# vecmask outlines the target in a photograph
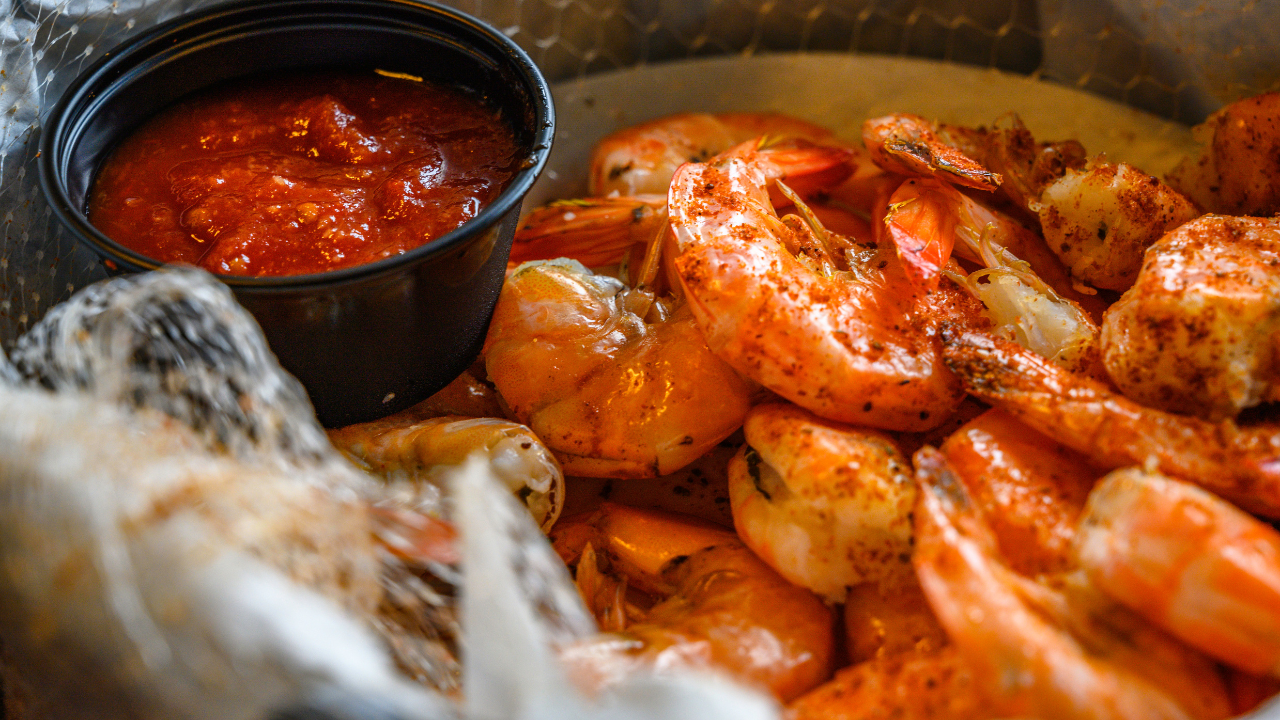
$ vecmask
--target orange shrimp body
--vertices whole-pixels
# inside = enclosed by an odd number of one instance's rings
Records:
[[[1066,585],[1061,589],[1037,582],[1011,571],[999,555],[991,529],[939,452],[928,447],[914,456],[921,497],[915,514],[917,547],[913,560],[931,606],[975,678],[976,685],[991,703],[991,715],[1002,717],[1073,718],[1224,718],[1230,713],[1229,697],[1214,664],[1116,606],[1100,601],[1091,587]]]
[[[1256,674],[1280,675],[1280,533],[1218,498],[1194,486],[1138,469],[1128,469],[1111,473],[1090,496],[1077,541],[1081,564],[1101,589],[1180,639],[1225,663]]]
[[[941,450],[975,502],[985,514],[997,539],[1001,553],[1013,569],[1025,575],[1068,569],[1073,563],[1072,543],[1077,518],[1099,473],[1090,466],[1085,456],[1054,442],[1002,410],[991,410],[966,424],[942,445]]]
[[[600,197],[615,193],[626,196],[648,193],[665,193],[677,168],[687,162],[703,162],[745,141],[762,136],[797,138],[820,144],[849,147],[836,138],[830,130],[809,122],[777,113],[682,113],[656,119],[614,132],[598,142],[592,154],[588,177],[588,195]]]
[[[943,364],[937,339],[930,332],[928,318],[917,316],[917,297],[895,256],[880,257],[884,267],[860,266],[853,272],[831,271],[800,260],[792,253],[807,240],[775,215],[765,193],[765,176],[754,163],[734,157],[714,164],[686,164],[676,174],[669,195],[669,211],[680,251],[675,263],[699,326],[712,350],[740,372],[799,405],[829,419],[890,430],[926,430],[943,422],[963,398],[956,380]]]
[[[1238,426],[1229,420],[1217,423],[1147,408],[1125,398],[1101,383],[1063,370],[1038,355],[1007,341],[981,332],[945,330],[947,363],[963,380],[972,395],[1001,408],[1052,439],[1088,456],[1099,468],[1108,469],[1147,464],[1167,474],[1197,484],[1229,500],[1248,511],[1280,518],[1280,428],[1274,425]]]
[[[613,278],[594,274],[573,260],[523,264],[509,276],[497,304],[483,351],[489,376],[517,419],[531,428],[555,454],[567,474],[594,477],[651,477],[675,471],[698,458],[739,427],[750,405],[751,386],[708,349],[690,313],[680,308],[669,316],[651,317],[653,298],[631,290]]]
[[[926,653],[909,653],[878,658],[839,670],[833,679],[789,705],[785,715],[786,720],[980,720],[991,717],[990,705],[979,691],[965,658],[953,646]]]
[[[642,667],[669,671],[684,668],[714,669],[768,690],[782,701],[791,700],[829,677],[834,649],[833,613],[813,594],[788,582],[761,561],[730,531],[680,515],[604,503],[596,513],[563,521],[552,535],[555,548],[571,564],[576,562],[579,587],[598,567],[583,565],[597,553],[607,559],[610,572],[638,590],[665,598],[647,610],[601,607],[600,592],[587,597],[588,605],[602,615],[638,615],[613,624],[621,637],[591,641],[570,648],[562,655],[572,671],[600,683]]]
[[[754,406],[743,424],[747,445],[729,464],[729,490],[735,526],[747,545],[784,577],[835,602],[842,601],[849,586],[910,575],[911,527],[910,514],[916,495],[907,460],[885,433],[825,421],[789,403],[771,403]]]

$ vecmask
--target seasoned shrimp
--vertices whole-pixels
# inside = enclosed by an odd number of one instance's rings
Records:
[[[684,514],[732,529],[733,520],[727,480],[729,460],[738,452],[741,443],[735,434],[680,470],[640,482],[620,482],[606,478],[566,477],[566,500],[565,515],[589,512],[605,501],[632,507]]]
[[[1280,533],[1224,501],[1192,485],[1132,467],[1109,474],[1090,495],[1076,541],[1081,565],[1099,588],[1180,639],[1223,662],[1253,673],[1280,675]]]
[[[1110,163],[1099,157],[1085,164],[1079,143],[1037,143],[1016,117],[1011,128],[969,128],[932,124],[912,116],[891,116],[868,122],[868,128],[889,128],[863,132],[868,146],[901,146],[920,150],[920,161],[907,152],[893,153],[887,160],[874,153],[878,163],[896,172],[934,177],[956,184],[990,190],[1006,185],[1010,186],[1003,194],[1039,221],[1047,247],[1059,256],[1074,279],[1105,289],[1124,290],[1134,281],[1144,249],[1166,232],[1200,214],[1194,204],[1172,187],[1124,163]],[[895,131],[907,138],[918,132],[918,140],[898,140]],[[933,156],[950,158],[928,163]],[[902,164],[903,158],[910,158],[913,164]]]
[[[801,247],[824,247],[798,223],[785,223],[776,217],[764,192],[765,176],[754,163],[733,157],[715,164],[687,164],[678,171],[669,193],[669,210],[680,253],[675,263],[693,311],[710,348],[740,372],[802,407],[833,420],[893,430],[926,430],[943,422],[963,397],[955,380],[943,365],[927,313],[894,255],[872,248],[868,257],[846,252],[844,258],[854,269],[842,272],[829,254],[816,260],[792,254]]]
[[[1280,363],[1276,353],[1280,337],[1280,220],[1209,215],[1180,227],[1151,246],[1136,284],[1106,313],[1101,334],[1103,360],[1110,377],[1126,396],[1152,407],[1213,420],[1235,418],[1244,408],[1280,399]]]
[[[933,613],[915,574],[886,581],[861,584],[850,589],[844,603],[844,622],[848,657],[854,663],[905,653],[932,653],[947,644],[946,634]]]
[[[867,120],[863,126],[863,141],[873,162],[887,171],[903,175],[917,175],[940,178],[953,183],[982,190],[994,190],[1001,184],[1002,176],[989,170],[959,147],[957,140],[947,133],[947,128],[915,115],[901,113]]]
[[[989,704],[978,690],[965,660],[954,646],[950,646],[929,652],[900,654],[877,658],[839,670],[833,679],[788,705],[785,716],[786,720],[980,720],[991,717]]]
[[[494,474],[522,499],[539,525],[546,531],[554,524],[564,503],[565,493],[563,473],[551,453],[537,436],[520,424],[499,418],[447,416],[418,419],[411,409],[387,418],[328,431],[331,442],[359,467],[388,479],[391,489],[403,493],[401,504],[430,511],[440,509],[445,477],[463,464],[475,452],[485,458]]]
[[[573,671],[602,683],[645,666],[665,672],[689,667],[717,669],[747,683],[767,689],[784,702],[818,685],[830,675],[834,642],[833,613],[813,594],[788,582],[762,562],[730,531],[681,516],[606,503],[593,514],[563,521],[553,533],[553,541],[566,562],[577,565],[577,578],[588,604],[620,635],[584,642],[561,653]],[[627,586],[664,599],[646,610],[626,602]],[[598,579],[582,581],[601,571],[601,560],[622,584],[606,584],[604,594]]]
[[[588,195],[599,197],[611,195],[665,194],[677,168],[687,162],[703,162],[743,142],[762,136],[803,139],[813,143],[855,149],[836,138],[830,130],[799,119],[776,113],[727,113],[723,114],[683,113],[660,118],[617,131],[599,141],[593,151],[588,174]]]
[[[1153,463],[1152,467],[1210,490],[1249,511],[1272,517],[1280,517],[1280,429],[1274,425],[1243,427],[1228,421],[1215,423],[1147,408],[1131,401],[1096,381],[1066,372],[1032,352],[986,333],[944,330],[946,363],[960,376],[971,394],[1004,410],[1054,440],[1088,456],[1099,468],[1108,469]]]
[[[600,267],[628,260],[635,266],[630,279],[635,283],[652,282],[655,269],[644,266],[660,261],[650,256],[665,251],[668,232],[667,194],[658,195],[596,197],[554,202],[529,214],[515,234],[511,262],[569,257],[592,267]],[[758,137],[728,148],[716,157],[741,157],[758,163],[767,180],[771,201],[782,206],[839,182],[855,170],[854,155],[848,148],[813,144],[803,140]]]
[[[916,499],[908,462],[888,436],[880,432],[841,425],[820,419],[795,405],[776,403],[755,406],[748,414],[743,428],[747,444],[729,463],[729,489],[735,526],[745,543],[782,576],[834,602],[842,602],[849,586],[865,582],[876,582],[910,574],[911,527],[910,513]]]
[[[578,199],[556,201],[536,209],[523,218],[514,238],[510,259],[512,264],[563,257],[571,258],[593,268],[616,264],[637,245],[648,245],[667,229],[666,195],[662,194]]]
[[[749,407],[752,386],[710,351],[686,306],[670,314],[648,294],[629,289],[616,279],[594,274],[575,261],[528,262],[510,274],[500,296],[483,349],[489,376],[517,420],[528,426],[554,452],[566,474],[599,477],[649,477],[669,473],[693,461],[740,427]]]
[[[972,420],[946,440],[940,449],[975,503],[985,515],[998,542],[1000,552],[1012,569],[1026,575],[1066,570],[1074,564],[1072,545],[1077,520],[1090,490],[1101,473],[1091,466],[1088,457],[1056,443],[1001,410],[993,409]]]
[[[996,716],[1051,718],[1224,718],[1231,712],[1226,691],[1214,664],[1141,621],[1092,597],[1087,586],[1054,587],[1036,583],[1009,570],[1000,557],[990,528],[938,451],[926,448],[914,456],[921,493],[915,516],[916,548],[914,563],[930,603]]]
[[[1093,317],[1100,317],[1105,306],[1095,297],[1079,293],[1071,286],[1066,272],[1037,236],[1006,217],[986,208],[959,191],[936,180],[907,180],[889,199],[884,224],[903,258],[915,258],[906,264],[919,283],[936,274],[945,274],[981,301],[983,314],[993,323],[994,331],[1051,359],[1069,369],[1096,372],[1099,366],[1098,329]],[[953,245],[957,256],[983,267],[966,277],[945,265]],[[1006,247],[1007,242],[1036,259],[1036,265],[1022,261]],[[1054,282],[1047,282],[1035,271],[1037,266]]]
[[[900,249],[905,244],[939,248],[939,252],[925,261],[929,266],[925,272],[942,272],[949,254],[940,250],[953,247],[955,256],[975,264],[991,267],[983,250],[989,249],[1007,264],[1024,261],[1034,275],[1052,288],[1056,294],[1079,305],[1093,320],[1100,320],[1107,305],[1095,294],[1082,293],[1074,287],[1066,268],[1038,235],[1011,217],[937,180],[923,179],[903,182],[889,198],[883,226]]]
[[[1193,131],[1197,139],[1205,145],[1199,156],[1186,159],[1168,175],[1168,182],[1211,212],[1234,215],[1269,216],[1280,211],[1280,104],[1280,93],[1272,92],[1237,101],[1217,111]]]
[[[1133,283],[1142,264],[1144,250],[1164,234],[1199,215],[1198,209],[1182,195],[1157,179],[1123,163],[1116,164],[1094,161],[1081,170],[1069,170],[1059,179],[1045,187],[1038,200],[1029,206],[1038,214],[1046,242],[1068,267],[1072,276],[1100,288],[1124,291]]]

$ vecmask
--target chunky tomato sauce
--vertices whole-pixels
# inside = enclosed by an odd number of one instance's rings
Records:
[[[315,273],[368,263],[405,252],[458,227],[495,199],[519,168],[521,159],[511,128],[495,110],[463,91],[435,84],[373,74],[317,73],[275,78],[221,88],[182,102],[151,120],[113,151],[94,182],[89,205],[89,220],[106,235],[130,249],[159,261],[192,263],[215,273],[246,276],[277,276]]]

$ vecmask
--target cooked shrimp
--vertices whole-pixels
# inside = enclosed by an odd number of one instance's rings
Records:
[[[574,259],[589,267],[596,268],[618,263],[637,245],[649,245],[667,228],[666,195],[662,194],[578,199],[556,201],[536,209],[523,218],[514,238],[510,258],[512,264],[563,257]]]
[[[1100,373],[1097,325],[1093,318],[1100,317],[1104,306],[1096,298],[1075,291],[1068,281],[1066,271],[1031,232],[935,179],[907,180],[889,199],[884,224],[905,262],[918,283],[936,283],[936,275],[945,274],[981,301],[983,315],[993,323],[993,331],[1041,354],[1070,369]],[[1032,267],[1001,245],[1007,241],[1031,253],[1064,291],[1065,296],[1039,276]],[[953,245],[957,255],[984,267],[967,276],[957,273],[958,267],[944,268]]]
[[[1075,565],[1071,546],[1077,520],[1090,490],[1101,473],[1092,467],[1088,457],[1058,444],[1001,410],[993,409],[972,420],[945,441],[940,449],[974,502],[986,516],[1003,557],[1014,571],[1028,575],[1066,570]]]
[[[961,146],[993,171],[1000,173],[1003,179],[999,193],[1010,201],[1015,208],[1028,211],[1028,220],[1035,220],[1035,212],[1030,210],[1031,203],[1039,199],[1045,187],[1059,179],[1070,169],[1081,169],[1087,164],[1087,151],[1077,140],[1038,142],[1016,113],[1005,113],[991,127],[973,128],[945,127],[947,137],[963,139]]]
[[[1004,565],[989,527],[939,452],[925,448],[915,458],[921,493],[915,516],[916,548],[914,563],[930,603],[991,706],[990,711],[1001,716],[1051,718],[1224,718],[1230,712],[1226,692],[1214,664],[1119,610],[1094,605],[1086,590],[1048,587],[1016,574]]]
[[[905,244],[927,247],[953,247],[955,256],[987,268],[993,266],[985,252],[992,252],[1007,265],[1021,261],[1030,266],[1030,271],[1061,297],[1077,304],[1095,321],[1100,320],[1107,304],[1095,294],[1082,293],[1074,287],[1067,269],[1037,234],[1009,216],[937,180],[923,179],[903,182],[888,199],[884,223],[887,232],[900,248]],[[929,258],[927,272],[941,273],[948,253],[937,253],[936,258]]]
[[[452,415],[471,417],[504,417],[505,413],[498,395],[492,387],[479,379],[484,373],[483,360],[478,360],[471,367],[461,373],[443,389],[415,405],[397,414],[398,417],[422,419]]]
[[[602,683],[643,667],[669,672],[685,668],[717,669],[747,683],[768,689],[782,701],[793,699],[830,676],[834,641],[832,613],[815,595],[786,581],[757,558],[732,532],[677,515],[648,511],[607,503],[589,517],[565,520],[552,535],[565,561],[578,564],[578,579],[600,570],[588,562],[597,553],[607,560],[610,573],[625,579],[625,585],[664,598],[647,610],[603,608],[590,596],[586,599],[600,614],[625,614],[620,636],[584,642],[561,653],[573,671]],[[614,591],[613,595],[622,602],[626,594]]]
[[[946,134],[946,129],[919,116],[902,113],[866,120],[863,126],[863,141],[873,162],[887,171],[899,174],[935,177],[964,186],[989,191],[997,188],[1002,180],[1000,175],[992,172],[957,146],[957,142],[949,137],[938,137]]]
[[[743,428],[747,444],[729,464],[729,489],[735,526],[745,543],[782,576],[834,602],[841,602],[850,586],[865,582],[876,582],[910,574],[911,527],[910,513],[916,499],[908,462],[888,436],[880,432],[841,425],[820,419],[789,403],[756,405],[748,414]]]
[[[1066,372],[1031,351],[985,333],[943,330],[947,363],[964,382],[969,393],[1004,410],[1054,440],[1087,456],[1100,468],[1109,469],[1151,463],[1153,468],[1211,490],[1250,512],[1280,518],[1280,429],[1273,425],[1243,427],[1226,420],[1218,424],[1147,408],[1129,400],[1099,382]]]
[[[1224,501],[1192,485],[1132,467],[1109,474],[1090,495],[1076,541],[1081,565],[1097,587],[1190,645],[1227,664],[1258,674],[1280,675],[1280,533]]]
[[[857,663],[904,653],[932,653],[947,644],[947,636],[930,607],[916,576],[913,574],[887,581],[861,584],[850,589],[844,603],[844,621],[847,653],[851,662]]]
[[[990,707],[975,685],[973,674],[956,648],[950,646],[928,652],[900,654],[877,658],[839,670],[833,679],[789,704],[784,717],[788,720],[980,720],[991,717]]]
[[[569,257],[592,267],[601,267],[626,261],[635,266],[628,268],[633,285],[652,284],[658,271],[654,266],[669,259],[667,197],[665,193],[660,195],[614,196],[554,202],[525,216],[514,238],[511,262]],[[758,137],[728,148],[716,157],[743,157],[757,162],[767,178],[771,201],[780,204],[787,204],[839,182],[854,171],[853,152],[847,148],[818,145],[801,140]],[[669,270],[662,279],[672,279]]]
[[[667,316],[651,295],[629,289],[613,278],[594,274],[573,260],[523,264],[508,277],[497,304],[483,351],[490,378],[516,418],[527,426],[554,452],[566,474],[599,477],[649,477],[669,473],[695,460],[739,427],[750,405],[751,385],[710,351],[688,310],[682,307]]]
[[[565,515],[589,512],[605,501],[632,507],[684,514],[729,528],[734,526],[728,487],[728,463],[742,444],[735,434],[686,466],[674,472],[639,482],[621,482],[605,478],[566,477],[566,500]]]
[[[843,255],[853,269],[845,273],[829,254],[815,259],[793,255],[800,247],[824,247],[820,237],[815,239],[798,223],[784,223],[776,217],[765,194],[765,176],[754,163],[734,158],[713,164],[687,164],[677,172],[669,197],[669,209],[680,252],[675,263],[693,311],[711,349],[742,373],[797,404],[829,419],[892,430],[922,430],[941,424],[962,398],[955,380],[941,363],[938,344],[930,331],[931,322],[892,251],[873,248]]]
[[[936,171],[922,160],[913,166],[901,166],[895,171],[935,177],[956,184],[991,190],[1004,183],[1011,187],[1003,194],[1038,218],[1047,246],[1064,262],[1074,279],[1105,289],[1124,290],[1132,283],[1141,263],[1143,250],[1163,234],[1200,214],[1187,198],[1166,184],[1124,163],[1109,163],[1100,157],[1083,164],[1083,150],[1078,143],[1037,143],[1015,117],[1013,128],[967,128],[932,124],[912,116],[894,116],[868,122],[868,126],[892,128],[902,125],[902,134],[922,133],[917,141],[904,143],[906,147],[929,149],[922,157],[952,153],[953,161],[938,162]],[[866,140],[870,149],[875,142],[887,146],[894,143],[881,138]],[[901,153],[891,156],[899,160],[912,155]]]
[[[778,113],[727,113],[723,114],[683,113],[660,118],[626,128],[611,134],[599,141],[593,151],[588,174],[588,195],[598,197],[612,195],[665,194],[677,168],[687,162],[703,162],[743,142],[762,136],[803,139],[813,143],[854,149],[837,139],[829,129]]]
[[[540,439],[524,426],[504,419],[451,416],[417,419],[411,409],[387,418],[328,431],[332,443],[359,467],[388,479],[390,492],[403,495],[398,504],[422,509],[429,513],[441,509],[445,476],[460,467],[474,452],[482,455],[495,475],[523,501],[539,525],[546,531],[554,524],[560,513],[565,497],[564,479],[558,463]]]
[[[1164,234],[1199,215],[1198,209],[1181,194],[1154,178],[1124,163],[1115,164],[1095,161],[1081,170],[1069,170],[1059,179],[1045,187],[1037,201],[1030,206],[1038,213],[1046,242],[1068,267],[1073,277],[1101,288],[1124,291],[1133,283],[1142,264],[1144,251]]]
[[[1280,358],[1276,353],[1280,337],[1280,220],[1209,215],[1184,225],[1160,239],[1148,251],[1136,284],[1106,313],[1101,336],[1103,360],[1112,380],[1126,396],[1152,407],[1213,420],[1235,418],[1244,408],[1280,399]]]
[[[1219,110],[1194,130],[1195,137],[1205,145],[1199,156],[1186,159],[1168,175],[1168,182],[1210,212],[1235,215],[1270,216],[1280,211],[1280,120],[1280,93],[1272,92],[1237,101]]]

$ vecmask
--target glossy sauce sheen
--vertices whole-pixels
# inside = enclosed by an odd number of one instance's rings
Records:
[[[141,254],[165,262],[186,262],[221,275],[278,276],[317,273],[376,261],[413,249],[462,225],[500,194],[523,161],[507,121],[475,96],[451,87],[373,74],[309,73],[234,84],[183,101],[146,123],[111,154],[96,179],[89,202],[90,221],[112,239]]]

